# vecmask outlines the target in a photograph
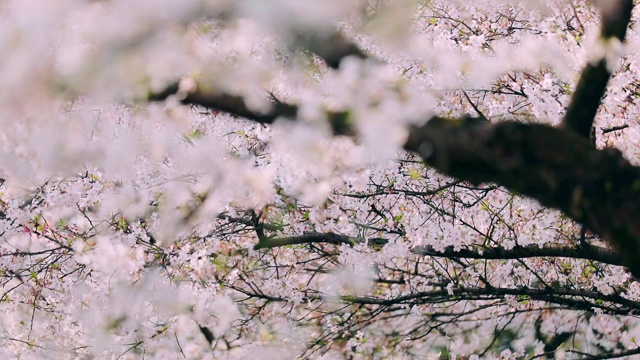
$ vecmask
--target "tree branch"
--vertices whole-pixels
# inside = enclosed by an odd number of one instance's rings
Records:
[[[635,314],[640,308],[640,303],[617,295],[606,295],[596,291],[561,287],[544,288],[540,289],[524,287],[513,288],[479,287],[454,287],[450,289],[442,289],[412,293],[387,299],[375,297],[342,296],[342,301],[355,304],[388,306],[402,304],[415,304],[438,303],[454,300],[487,300],[507,295],[526,296],[533,300],[540,300],[567,306],[576,309],[581,309],[592,311],[594,306],[610,312],[623,315]],[[598,301],[605,301],[617,306],[608,306],[604,304],[597,304]],[[594,302],[588,301],[590,298]]]
[[[367,55],[356,45],[349,40],[339,31],[324,33],[309,33],[297,37],[296,42],[298,46],[305,48],[314,53],[323,59],[329,67],[338,68],[342,60],[347,57],[352,56],[362,59],[366,59]]]
[[[558,257],[591,260],[613,265],[622,265],[622,259],[612,250],[602,247],[589,245],[585,248],[581,247],[557,245],[558,244],[546,244],[541,247],[537,245],[519,246],[509,249],[501,247],[490,247],[484,248],[462,249],[457,251],[452,247],[448,247],[443,251],[437,251],[432,246],[421,247],[417,247],[411,250],[413,253],[428,256],[454,258],[491,259],[497,260],[516,259],[539,257]]]
[[[640,354],[640,347],[632,349],[609,353],[605,353],[600,355],[593,355],[580,352],[573,350],[567,350],[569,352],[581,355],[586,355],[578,360],[605,360],[631,356]]]
[[[501,247],[478,247],[456,250],[452,247],[448,247],[441,251],[437,251],[431,246],[421,246],[413,248],[411,252],[418,255],[451,258],[463,258],[495,260],[517,259],[539,257],[557,257],[585,259],[613,265],[622,265],[622,259],[612,250],[601,247],[589,245],[578,247],[553,244],[547,244],[542,247],[538,245],[519,246],[509,249]],[[296,236],[263,239],[254,246],[254,250],[267,249],[285,246],[319,243],[326,243],[338,245],[343,244],[353,245],[365,243],[371,246],[383,247],[388,243],[388,239],[374,238],[350,237],[333,233],[322,233],[311,232]]]
[[[259,112],[249,108],[242,97],[221,92],[196,83],[193,79],[183,79],[183,81],[194,82],[193,86],[187,86],[182,90],[179,82],[171,84],[161,91],[148,94],[147,101],[163,101],[172,96],[177,96],[181,103],[187,105],[195,105],[228,113],[236,116],[245,118],[263,124],[272,124],[278,119],[282,119],[295,120],[298,114],[299,106],[277,101],[273,103],[271,109],[266,112]],[[332,129],[334,135],[340,135],[355,136],[355,130],[351,125],[348,112],[337,112],[327,111],[325,114]]]
[[[148,95],[148,101],[163,101],[169,97],[174,95],[178,96],[181,103],[187,105],[198,105],[207,108],[225,112],[257,122],[265,124],[270,124],[279,118],[286,118],[295,119],[297,115],[298,109],[297,105],[292,105],[280,102],[273,104],[271,109],[267,112],[258,112],[247,107],[245,102],[242,97],[221,92],[196,83],[191,86],[186,86],[182,90],[179,82],[171,84],[161,91],[156,93],[152,93]],[[191,79],[183,79],[183,81],[195,81]]]
[[[601,99],[605,92],[608,81],[611,75],[610,68],[612,64],[608,64],[605,56],[596,63],[588,63],[583,70],[581,76],[574,92],[564,120],[563,126],[576,132],[585,138],[589,138],[592,127]],[[607,51],[611,51],[609,47],[614,46],[613,42],[623,43],[630,20],[633,7],[633,0],[615,0],[603,5],[601,13],[601,36],[600,40]]]
[[[603,135],[609,133],[617,131],[625,130],[623,129],[629,128],[629,125],[625,124],[624,125],[609,127],[611,128],[600,128],[601,130]]]
[[[350,237],[343,235],[336,234],[331,232],[327,233],[308,232],[302,235],[296,236],[277,238],[271,238],[263,239],[254,246],[254,250],[275,248],[276,247],[304,244],[319,243],[327,243],[339,245],[344,244],[353,245],[366,242],[367,239],[358,237]],[[374,246],[383,246],[387,244],[389,240],[377,238],[373,238],[368,240],[368,244]]]
[[[622,257],[622,263],[630,269],[635,276],[640,275],[640,224],[637,220],[640,210],[640,169],[631,165],[617,150],[611,149],[598,150],[592,147],[588,140],[574,132],[538,124],[526,124],[507,122],[493,124],[475,119],[454,120],[441,118],[434,118],[423,126],[412,128],[404,149],[418,153],[429,164],[445,174],[476,183],[495,182],[512,190],[536,199],[546,206],[558,209],[596,232],[612,245]]]

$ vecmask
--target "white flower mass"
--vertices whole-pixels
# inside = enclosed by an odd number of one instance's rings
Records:
[[[0,0],[0,297],[0,358],[31,359],[525,359],[640,354],[640,282],[619,262],[608,241],[562,212],[492,182],[462,181],[444,174],[404,147],[411,130],[435,117],[454,118],[478,117],[495,124],[511,121],[560,127],[584,66],[602,63],[613,74],[595,117],[595,148],[617,148],[631,164],[640,164],[640,40],[636,26],[629,27],[625,41],[600,36],[600,12],[614,12],[617,1],[559,0],[519,1],[371,0],[328,1],[182,0]],[[344,42],[360,49],[331,66],[331,52],[346,48]],[[422,147],[424,156],[442,156],[439,139]],[[591,258],[587,245],[611,257]],[[584,249],[565,255],[551,255],[554,249]]]

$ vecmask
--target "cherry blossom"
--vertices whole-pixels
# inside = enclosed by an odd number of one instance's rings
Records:
[[[639,155],[638,98],[640,71],[636,64],[640,46],[632,0],[444,1],[357,0],[324,2],[224,0],[155,1],[9,0],[0,4],[0,76],[5,86],[0,95],[0,276],[0,358],[218,359],[269,358],[382,359],[515,359],[632,356],[640,354],[638,232],[635,223]]]

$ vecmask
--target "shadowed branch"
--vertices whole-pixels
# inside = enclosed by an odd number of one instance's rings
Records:
[[[611,75],[610,69],[613,64],[607,64],[607,59],[604,55],[600,60],[594,63],[588,63],[583,70],[573,95],[563,122],[563,126],[576,132],[585,138],[589,138],[593,124],[601,99],[605,92],[608,81]],[[606,51],[615,51],[615,43],[621,44],[624,40],[631,17],[633,6],[633,0],[614,0],[603,6],[601,13],[601,30],[600,45],[604,47]]]
[[[509,249],[501,247],[476,247],[457,250],[449,246],[440,252],[431,246],[417,246],[410,251],[417,255],[451,258],[460,258],[496,260],[518,259],[540,257],[556,257],[585,259],[615,265],[622,265],[622,259],[613,251],[609,249],[592,245],[576,246],[569,246],[554,244],[548,244],[541,246],[535,245],[517,246]],[[310,232],[302,235],[276,238],[267,238],[261,240],[254,246],[254,250],[275,248],[285,246],[319,243],[356,245],[365,243],[370,246],[377,247],[382,247],[388,244],[389,240],[382,238],[372,238],[352,237],[331,233],[322,233]]]

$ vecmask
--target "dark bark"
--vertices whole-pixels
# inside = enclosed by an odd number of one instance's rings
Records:
[[[547,244],[543,246],[534,245],[524,246],[517,246],[510,249],[499,247],[482,247],[464,248],[457,251],[451,247],[447,247],[443,251],[439,251],[430,246],[420,246],[413,248],[411,252],[418,255],[448,258],[460,258],[494,260],[501,260],[540,257],[556,257],[585,259],[615,265],[622,265],[622,258],[613,251],[606,248],[591,245],[575,246],[569,246],[553,244]],[[310,232],[302,235],[276,238],[263,238],[254,246],[254,250],[275,248],[284,246],[325,243],[338,245],[342,244],[353,245],[364,243],[374,247],[382,247],[388,244],[389,240],[381,238],[370,238],[352,237],[331,233],[322,233]]]
[[[224,112],[260,123],[265,124],[272,124],[278,119],[295,121],[299,108],[297,105],[276,101],[272,105],[271,109],[266,112],[256,111],[248,107],[242,97],[221,92],[211,89],[207,89],[206,86],[198,85],[189,91],[180,92],[178,82],[168,86],[160,92],[149,94],[147,98],[150,101],[163,101],[172,96],[178,96],[181,103],[187,105],[196,105],[215,110]],[[340,135],[355,136],[356,134],[354,129],[351,125],[348,112],[329,112],[325,113],[335,135]]]
[[[255,111],[249,108],[242,97],[221,92],[211,89],[207,89],[206,86],[198,85],[189,91],[180,91],[178,82],[171,84],[161,91],[156,93],[152,93],[147,96],[149,101],[163,101],[169,97],[174,95],[178,96],[181,103],[187,105],[198,105],[210,109],[225,112],[257,122],[265,124],[270,124],[279,118],[288,118],[295,119],[297,115],[298,107],[294,105],[287,104],[280,102],[274,103],[269,111],[265,112],[261,112]]]
[[[305,48],[321,57],[330,68],[338,68],[343,59],[350,56],[356,57],[362,59],[366,59],[367,55],[355,44],[345,38],[341,32],[333,32],[306,34],[299,36],[296,42],[300,47]]]
[[[576,221],[585,225],[604,238],[620,255],[622,263],[636,276],[640,277],[640,227],[640,168],[631,165],[616,149],[596,150],[589,140],[592,125],[610,74],[604,59],[596,64],[587,64],[574,93],[562,127],[554,128],[545,125],[505,122],[493,124],[483,119],[467,118],[459,119],[431,118],[424,126],[412,127],[404,148],[419,155],[430,165],[445,174],[475,183],[490,182],[504,186],[515,192],[534,198],[546,206],[560,210]],[[268,113],[258,113],[248,108],[241,97],[198,88],[182,96],[181,103],[199,105],[229,113],[262,123],[270,124],[278,118],[296,119],[298,110],[296,105],[276,102]],[[619,0],[615,4],[607,6],[602,12],[601,36],[606,42],[614,38],[623,42],[633,7],[633,0]],[[327,117],[336,135],[355,135],[348,112],[328,113]],[[150,96],[150,100],[161,100],[179,91],[176,84],[164,91]],[[326,53],[328,63],[336,63]],[[345,54],[349,51],[336,51],[336,54]],[[351,48],[342,44],[338,48]],[[312,43],[323,39],[314,38]]]
[[[510,122],[493,124],[483,121],[471,119],[455,120],[440,118],[433,118],[423,126],[412,128],[404,149],[418,153],[429,164],[445,174],[476,183],[495,182],[521,194],[534,198],[542,204],[559,210],[598,233],[618,251],[622,258],[622,263],[630,269],[634,275],[640,276],[640,227],[640,222],[636,220],[640,214],[640,168],[632,166],[617,150],[611,149],[598,150],[592,147],[589,141],[575,132],[537,124],[525,124]]]
[[[595,117],[611,74],[608,67],[612,66],[604,58],[595,63],[588,63],[583,70],[581,76],[574,92],[564,120],[563,126],[576,132],[584,137],[589,138]],[[610,5],[605,5],[601,15],[601,41],[606,44],[615,41],[623,42],[631,17],[633,6],[633,0],[618,0]]]
[[[640,307],[640,303],[628,299],[616,294],[606,295],[599,292],[590,290],[559,287],[550,288],[532,288],[526,287],[510,288],[488,287],[454,287],[450,289],[442,289],[412,293],[391,298],[344,296],[343,301],[355,304],[388,306],[406,304],[413,305],[417,304],[438,303],[450,301],[454,295],[456,300],[487,300],[502,298],[506,295],[525,296],[532,300],[546,301],[574,309],[582,309],[586,311],[591,311],[595,308],[602,308],[611,313],[623,315],[635,314]],[[597,305],[597,303],[602,301],[610,303]]]

